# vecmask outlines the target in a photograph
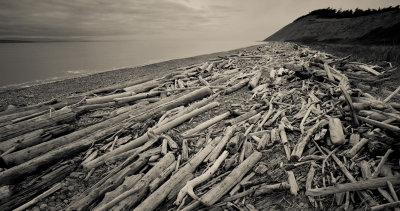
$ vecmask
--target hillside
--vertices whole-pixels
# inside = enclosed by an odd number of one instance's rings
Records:
[[[291,41],[314,42],[354,43],[371,44],[400,44],[400,9],[394,10],[380,13],[361,16],[357,16],[349,18],[330,18],[322,17],[319,15],[307,15],[300,18],[284,27],[263,41]]]

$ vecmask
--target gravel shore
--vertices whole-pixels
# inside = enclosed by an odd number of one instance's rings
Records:
[[[60,99],[73,95],[89,91],[95,89],[121,83],[131,80],[139,79],[149,77],[157,78],[174,71],[178,68],[194,64],[201,63],[210,59],[237,53],[241,50],[252,50],[260,45],[257,45],[228,51],[202,55],[191,57],[166,61],[143,66],[122,69],[104,72],[81,77],[63,80],[44,84],[36,85],[24,88],[13,89],[0,91],[0,111],[5,110],[8,105],[13,105],[18,107],[35,104],[49,100],[53,98]]]

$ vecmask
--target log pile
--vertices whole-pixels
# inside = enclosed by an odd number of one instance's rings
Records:
[[[195,210],[211,207],[245,210],[262,209],[370,209],[377,210],[399,206],[398,194],[400,182],[399,149],[400,125],[400,106],[391,99],[397,96],[400,88],[382,99],[376,98],[360,89],[352,88],[352,79],[369,74],[366,78],[384,76],[385,68],[352,62],[290,43],[267,43],[252,50],[177,69],[176,72],[158,79],[133,81],[85,93],[76,100],[52,101],[29,107],[7,110],[0,113],[1,189],[0,210],[40,208],[75,210],[147,210],[165,209],[178,210]],[[64,195],[63,200],[53,200]]]

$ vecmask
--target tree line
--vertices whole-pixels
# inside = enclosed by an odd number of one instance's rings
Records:
[[[306,15],[300,17],[295,20],[294,22],[306,17],[311,16],[316,16],[319,18],[351,18],[369,15],[377,14],[386,12],[391,11],[400,11],[400,5],[396,5],[398,6],[390,6],[386,8],[372,9],[363,10],[358,8],[354,10],[348,9],[350,10],[343,10],[341,9],[337,10],[329,7],[323,9],[319,9],[312,11]]]

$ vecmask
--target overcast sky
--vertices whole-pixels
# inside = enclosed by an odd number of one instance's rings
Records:
[[[315,9],[330,7],[338,9],[352,9],[359,8],[363,9],[393,6],[400,4],[400,0],[262,0],[0,0],[0,38],[44,38],[97,40],[110,39],[205,39],[218,40],[222,39],[233,40],[262,40],[297,18]]]

